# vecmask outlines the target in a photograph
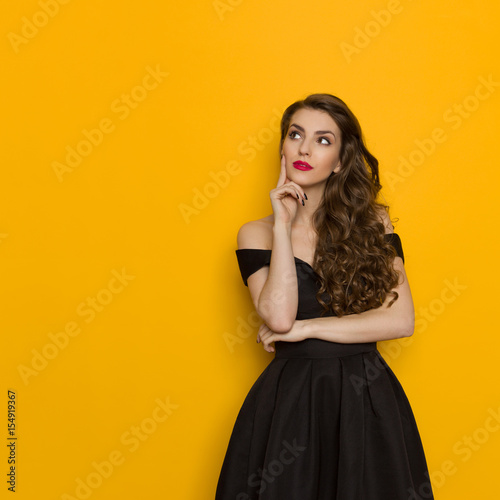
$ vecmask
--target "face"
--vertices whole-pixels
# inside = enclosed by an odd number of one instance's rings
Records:
[[[290,125],[283,143],[282,153],[285,154],[287,175],[288,179],[302,186],[312,185],[325,182],[332,172],[336,173],[341,169],[340,160],[341,132],[335,121],[324,111],[304,108],[295,112],[290,121]]]

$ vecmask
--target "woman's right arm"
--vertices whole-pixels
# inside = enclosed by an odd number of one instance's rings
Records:
[[[248,286],[256,311],[269,328],[276,332],[286,332],[290,330],[296,317],[298,300],[297,278],[290,237],[291,229],[282,224],[275,224],[272,230],[272,237],[269,236],[269,228],[261,227],[268,224],[258,221],[254,221],[243,225],[238,233],[238,248],[265,248],[269,246],[269,240],[272,239],[272,249],[270,265],[261,268],[249,276],[247,280]]]
[[[280,176],[277,187],[270,194],[274,215],[274,221],[271,237],[268,223],[258,221],[247,223],[240,230],[238,234],[238,248],[268,248],[270,243],[272,249],[270,265],[265,266],[249,276],[247,282],[257,313],[271,330],[278,333],[288,332],[292,327],[296,318],[298,302],[298,287],[296,269],[291,237],[292,224],[298,205],[305,198],[301,187],[287,179],[284,159],[282,159]]]

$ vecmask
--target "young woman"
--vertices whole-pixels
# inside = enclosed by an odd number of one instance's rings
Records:
[[[237,257],[244,283],[248,287],[257,312],[263,321],[256,337],[266,351],[275,353],[274,358],[261,374],[246,397],[235,423],[217,485],[216,500],[414,500],[433,499],[423,447],[411,407],[398,380],[377,349],[377,342],[411,336],[414,329],[414,306],[405,270],[401,239],[393,230],[387,206],[376,201],[380,188],[378,162],[366,148],[358,120],[343,101],[329,94],[314,94],[287,107],[281,122],[281,170],[277,187],[270,192],[273,215],[244,224],[239,231]]]

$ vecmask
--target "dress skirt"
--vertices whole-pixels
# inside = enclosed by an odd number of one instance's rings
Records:
[[[416,500],[433,499],[425,455],[416,422],[408,400],[400,383],[377,349],[377,343],[340,344],[316,339],[307,339],[300,342],[276,342],[274,358],[256,380],[245,399],[237,417],[222,466],[216,492],[216,500]]]

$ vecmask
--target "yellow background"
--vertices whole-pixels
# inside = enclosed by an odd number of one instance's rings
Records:
[[[498,29],[500,6],[490,0],[293,1],[236,0],[181,2],[24,1],[4,3],[1,19],[2,113],[0,254],[3,406],[2,435],[7,436],[7,389],[17,394],[17,498],[22,499],[84,498],[77,481],[91,478],[90,499],[212,499],[235,416],[254,381],[273,357],[254,342],[256,330],[248,291],[241,281],[235,255],[237,229],[245,222],[270,214],[269,192],[276,184],[279,168],[277,118],[290,103],[314,92],[329,92],[344,98],[361,122],[369,149],[380,161],[384,195],[402,241],[418,322],[408,346],[397,340],[378,344],[405,389],[417,419],[438,500],[496,497],[500,434],[490,415],[500,412],[498,364],[498,157],[500,74]],[[87,153],[78,164],[60,173],[69,147]],[[113,470],[99,481],[94,464],[115,459]],[[37,353],[47,353],[46,366],[26,376]],[[100,125],[108,130],[88,148],[82,140]],[[54,351],[50,335],[67,340],[66,346]],[[8,448],[3,445],[1,472],[5,479]],[[113,275],[124,271],[129,277],[121,287]],[[79,335],[61,334],[76,323]],[[148,430],[132,441],[134,427]],[[92,318],[87,300],[97,300]],[[1,495],[8,495],[6,482],[2,481]],[[158,400],[171,407],[161,412]],[[411,156],[413,167],[403,166]]]

